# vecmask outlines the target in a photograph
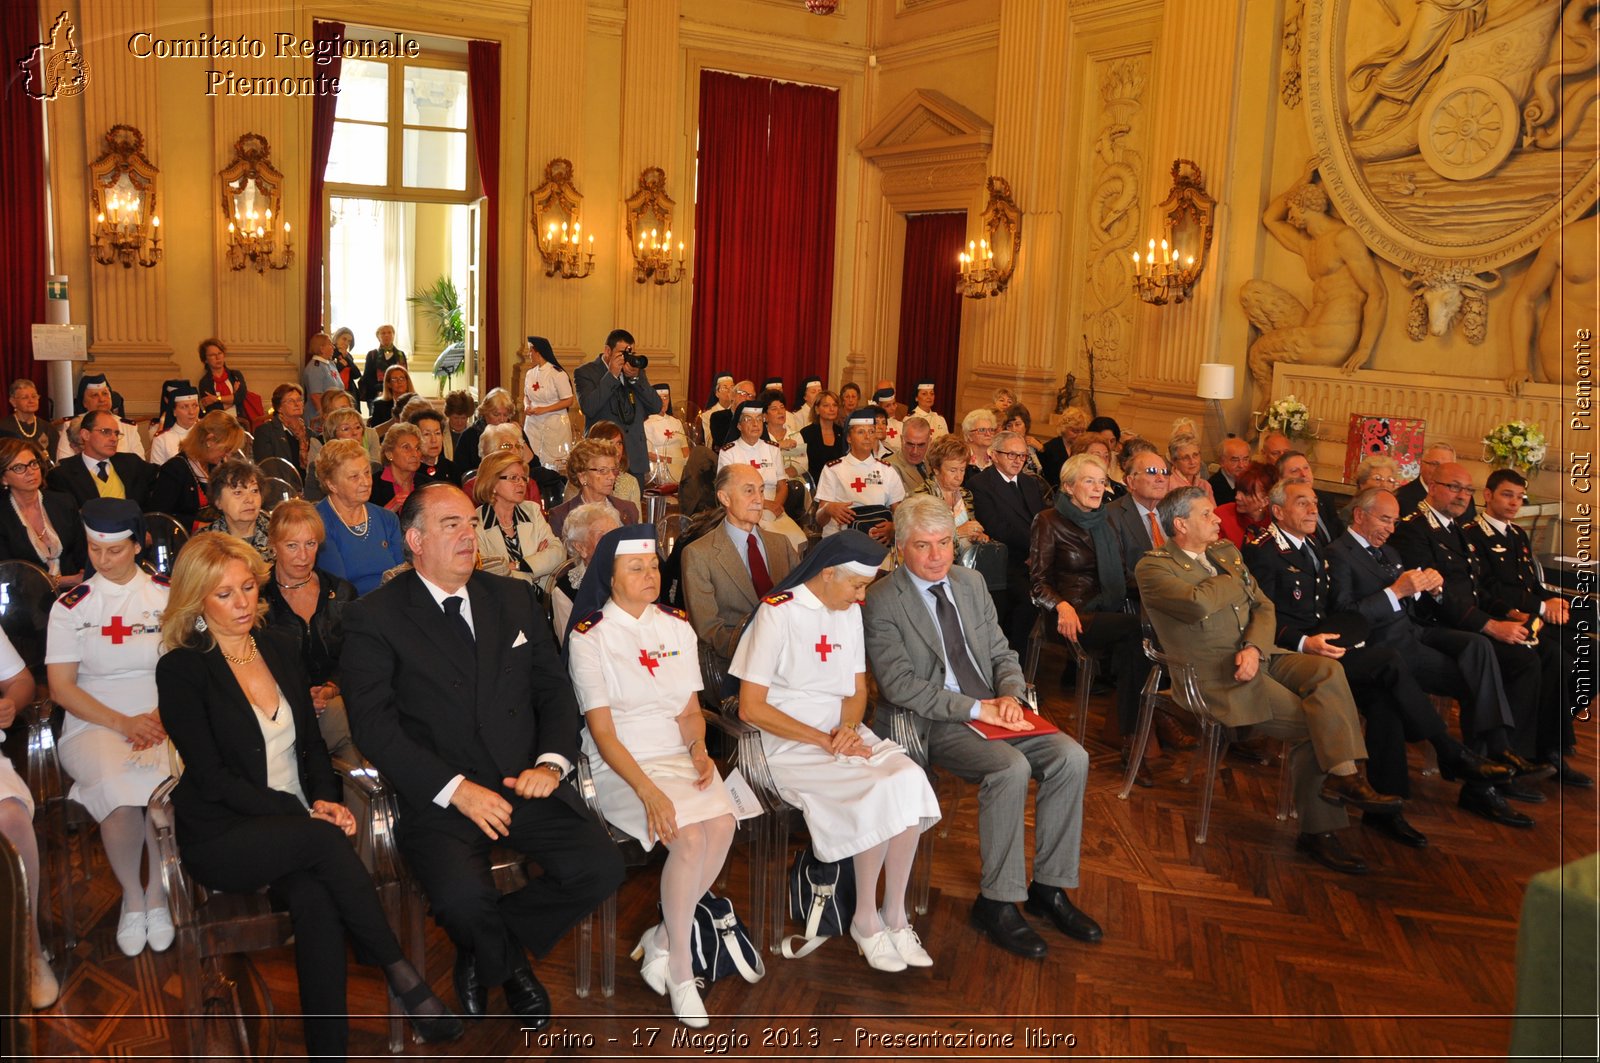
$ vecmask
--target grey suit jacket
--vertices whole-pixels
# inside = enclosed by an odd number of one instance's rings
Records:
[[[963,724],[969,719],[973,698],[944,688],[944,659],[941,638],[904,565],[870,588],[862,611],[869,665],[878,683],[880,701],[912,712],[916,727],[925,738],[932,723]],[[955,565],[947,577],[971,655],[997,694],[1022,698],[1027,687],[1017,656],[1008,644],[983,577],[971,570]]]
[[[1107,518],[1118,540],[1125,571],[1126,582],[1132,598],[1138,599],[1137,583],[1134,577],[1134,567],[1142,556],[1154,547],[1148,527],[1141,519],[1131,495],[1126,495],[1107,504]]]
[[[682,579],[684,599],[691,623],[697,633],[726,664],[734,654],[741,625],[759,604],[745,563],[720,523],[683,548],[682,557]],[[798,554],[785,536],[758,529],[766,554],[770,579],[776,585],[798,562]]]
[[[626,469],[643,483],[648,477],[650,465],[643,423],[649,415],[662,412],[662,400],[651,384],[646,371],[640,371],[636,378],[620,378],[608,374],[601,355],[577,367],[572,374],[575,392],[587,426],[604,419],[618,424],[624,435]]]

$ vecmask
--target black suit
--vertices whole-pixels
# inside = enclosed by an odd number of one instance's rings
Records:
[[[1059,484],[1059,471],[1069,456],[1066,442],[1059,435],[1045,442],[1040,451],[1040,472],[1047,482],[1053,485]]]
[[[1298,546],[1274,525],[1248,540],[1241,554],[1276,609],[1275,643],[1285,649],[1300,653],[1302,640],[1315,634],[1342,632],[1336,644],[1346,652],[1339,659],[1367,725],[1368,776],[1377,791],[1407,798],[1410,794],[1405,742],[1426,740],[1436,745],[1448,760],[1458,747],[1398,647],[1372,639],[1365,624],[1334,616],[1327,551],[1308,541]],[[1363,638],[1355,638],[1355,631],[1367,631]]]
[[[252,451],[254,459],[258,463],[270,457],[280,457],[287,461],[304,476],[306,469],[301,460],[298,438],[275,416],[261,425],[255,430]]]
[[[1033,518],[1045,508],[1038,479],[1020,474],[1013,483],[1008,483],[994,465],[981,471],[968,477],[965,485],[972,493],[974,516],[991,538],[1007,546],[1007,590],[995,596],[996,610],[1011,646],[1019,655],[1024,651],[1035,617],[1031,594],[1031,579],[1028,569]]]
[[[1104,504],[1107,509],[1107,519],[1116,535],[1122,558],[1129,598],[1137,603],[1139,594],[1133,568],[1144,554],[1155,547],[1147,521],[1141,517],[1134,498],[1130,494]]]
[[[540,957],[550,950],[574,923],[616,889],[623,875],[618,849],[565,781],[549,798],[524,800],[503,785],[549,753],[576,763],[579,708],[532,585],[476,571],[465,585],[476,639],[470,647],[413,570],[372,591],[346,609],[341,682],[356,744],[396,787],[402,812],[398,838],[412,873],[421,881],[437,920],[459,948],[473,952],[483,984],[502,982],[525,964],[510,935]],[[499,843],[532,855],[544,872],[519,891],[500,898],[489,870],[490,839],[463,813],[434,801],[456,775],[501,794],[513,807],[509,836]]]
[[[159,466],[148,499],[148,507],[151,511],[170,514],[187,530],[197,521],[201,508],[201,488],[187,455],[179,454]]]
[[[1476,566],[1477,586],[1484,609],[1500,619],[1515,611],[1538,619],[1543,602],[1558,596],[1544,588],[1537,574],[1529,534],[1517,524],[1507,523],[1505,533],[1498,532],[1483,515],[1463,523],[1462,530]],[[1572,744],[1572,715],[1588,698],[1578,688],[1579,661],[1587,660],[1581,642],[1595,631],[1594,598],[1586,597],[1564,626],[1546,624],[1540,633],[1537,649],[1541,659],[1542,703],[1560,705],[1559,721],[1541,719],[1541,728],[1559,722],[1562,748]],[[1551,752],[1549,738],[1541,740],[1542,751]]]
[[[83,572],[86,556],[86,542],[78,507],[71,496],[54,490],[41,490],[40,497],[45,514],[61,542],[62,550],[59,560],[60,573],[68,575]],[[0,560],[24,560],[48,568],[47,563],[39,556],[26,527],[5,493],[0,493]]]
[[[1335,496],[1330,496],[1318,491],[1316,495],[1318,508],[1318,526],[1313,537],[1314,545],[1324,552],[1331,542],[1343,535],[1346,529],[1344,522],[1339,513],[1340,505]]]
[[[1399,504],[1402,516],[1416,510],[1426,497],[1428,490],[1419,477],[1400,486],[1394,493]],[[1462,520],[1469,521],[1476,517],[1475,503],[1470,499]]]
[[[1222,471],[1218,470],[1210,476],[1208,481],[1212,486],[1215,503],[1218,507],[1236,500],[1236,491],[1234,487],[1227,479]]]
[[[62,461],[48,476],[47,483],[50,489],[70,496],[78,506],[91,499],[99,497],[95,478],[78,454]],[[154,477],[154,468],[145,460],[135,455],[119,453],[109,458],[110,465],[124,485],[125,497],[146,508]]]
[[[184,762],[184,772],[173,794],[178,838],[185,865],[198,881],[212,889],[240,892],[267,887],[289,910],[293,922],[301,1004],[307,1016],[306,1031],[308,1053],[343,1056],[347,1040],[345,935],[348,930],[361,961],[384,966],[403,958],[366,871],[342,830],[325,821],[311,818],[296,795],[270,787],[264,737],[257,714],[218,648],[207,651],[177,648],[162,656],[156,668],[161,720]],[[309,693],[309,683],[292,640],[264,628],[256,633],[257,646],[293,714],[299,782],[308,802],[342,800],[342,791],[321,738]]]
[[[623,430],[626,467],[642,484],[647,479],[650,465],[643,423],[649,415],[662,412],[662,399],[650,383],[645,370],[630,378],[624,373],[613,375],[607,369],[604,356],[600,355],[578,367],[572,375],[574,386],[581,410],[588,426],[604,419],[615,423]]]
[[[1402,571],[1400,556],[1390,544],[1379,549],[1380,560],[1349,531],[1331,544],[1328,551],[1332,581],[1332,605],[1335,610],[1359,613],[1369,624],[1369,642],[1386,645],[1399,652],[1422,687],[1431,694],[1453,697],[1460,703],[1463,737],[1470,743],[1481,739],[1493,750],[1505,749],[1507,732],[1514,722],[1493,642],[1484,636],[1440,626],[1420,624],[1416,619],[1417,604],[1411,598],[1399,599],[1399,609],[1386,592]]]

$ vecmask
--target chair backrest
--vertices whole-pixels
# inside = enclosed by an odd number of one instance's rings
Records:
[[[788,491],[784,507],[786,514],[803,530],[810,531],[816,528],[813,508],[813,491],[808,478],[792,477],[788,481]]]
[[[304,479],[301,473],[292,463],[281,457],[273,456],[259,461],[258,466],[263,476],[276,478],[290,485],[297,496],[304,492]]]
[[[1008,547],[1003,543],[995,541],[983,542],[974,541],[968,543],[959,550],[956,557],[956,563],[980,573],[992,593],[1007,589]]]
[[[676,510],[669,510],[663,512],[655,522],[657,537],[657,552],[660,560],[664,565],[671,558],[680,538],[687,532],[691,524],[691,518]]]
[[[177,554],[189,537],[187,529],[174,517],[166,513],[151,512],[145,514],[146,532],[146,548],[143,559],[145,566],[152,571],[167,576],[171,575]]]
[[[1213,717],[1200,689],[1197,672],[1192,663],[1178,660],[1162,650],[1153,625],[1147,612],[1141,608],[1139,615],[1143,632],[1143,646],[1145,654],[1158,668],[1165,668],[1171,679],[1173,700],[1198,715],[1209,719]]]
[[[300,497],[301,493],[293,484],[275,476],[265,478],[261,494],[263,512],[271,513],[281,502]]]
[[[45,642],[49,613],[55,599],[50,577],[38,565],[22,560],[0,561],[0,626],[30,670],[41,667],[45,653]]]
[[[196,919],[194,886],[180,860],[175,831],[175,812],[171,796],[179,780],[175,777],[167,777],[152,794],[147,806],[150,824],[155,833],[160,861],[160,869],[171,915],[175,925],[180,927],[192,925]]]

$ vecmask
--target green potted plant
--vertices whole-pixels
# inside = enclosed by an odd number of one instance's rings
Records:
[[[459,293],[452,279],[446,275],[441,275],[430,285],[415,292],[407,301],[419,309],[420,316],[433,323],[439,341],[446,346],[434,362],[433,373],[438,380],[441,392],[448,390],[452,378],[464,366],[464,342],[466,331]]]

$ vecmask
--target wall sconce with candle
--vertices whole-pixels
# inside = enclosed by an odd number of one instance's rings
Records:
[[[1202,172],[1191,160],[1177,159],[1170,168],[1173,184],[1168,196],[1156,209],[1162,230],[1161,236],[1150,238],[1143,260],[1137,251],[1133,253],[1133,289],[1142,301],[1157,306],[1182,303],[1188,299],[1202,273],[1213,237],[1215,201],[1205,190]]]
[[[634,280],[641,285],[651,281],[657,285],[677,284],[683,279],[685,266],[685,249],[681,239],[677,244],[674,256],[672,236],[674,202],[665,192],[665,173],[661,167],[649,167],[641,173],[637,190],[627,201],[627,234],[634,257]]]
[[[979,299],[998,295],[1006,290],[1013,275],[1020,252],[1022,224],[1022,212],[1013,199],[1009,184],[1004,178],[992,176],[987,179],[988,200],[980,219],[982,238],[969,242],[967,250],[958,255],[959,278],[956,290],[966,298]]]
[[[96,262],[103,265],[119,264],[130,269],[135,263],[146,268],[153,267],[162,256],[159,216],[156,212],[158,169],[143,155],[144,135],[135,127],[117,124],[105,134],[107,150],[90,165],[90,210],[95,219],[90,228],[91,250]]]
[[[573,184],[573,165],[569,159],[555,158],[548,163],[544,172],[544,183],[531,193],[533,204],[533,227],[547,277],[559,276],[565,279],[582,279],[592,274],[594,263],[594,237],[591,232],[585,240],[580,217],[582,197]]]
[[[270,164],[270,147],[266,137],[248,132],[234,143],[234,161],[220,173],[223,213],[228,220],[225,253],[230,269],[238,272],[252,265],[259,274],[269,269],[279,271],[287,269],[293,261],[291,225],[283,219],[281,199],[284,177]]]

